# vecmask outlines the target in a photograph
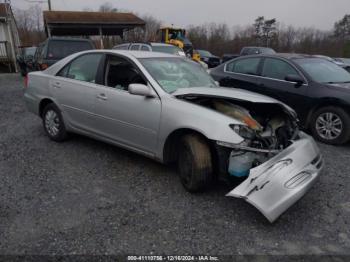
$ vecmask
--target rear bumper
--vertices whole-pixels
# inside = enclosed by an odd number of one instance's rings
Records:
[[[28,110],[29,111],[37,115],[39,115],[39,107],[38,103],[37,98],[33,96],[29,93],[28,92],[24,92],[24,99],[26,106]]]
[[[270,222],[274,222],[278,217],[297,201],[310,189],[317,179],[322,171],[323,167],[323,160],[318,148],[313,138],[300,131],[301,138],[295,142],[279,154],[263,164],[251,170],[249,177],[237,187],[227,194],[227,196],[242,198],[257,208]]]

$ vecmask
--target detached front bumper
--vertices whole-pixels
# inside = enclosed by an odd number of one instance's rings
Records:
[[[323,169],[323,160],[320,154],[318,147],[313,138],[300,131],[300,139],[296,141],[282,152],[256,168],[250,170],[250,175],[244,182],[227,194],[227,196],[242,198],[254,206],[272,223],[284,212],[304,195],[312,186]]]

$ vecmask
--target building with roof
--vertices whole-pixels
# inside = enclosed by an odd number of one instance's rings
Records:
[[[10,4],[6,3],[0,3],[0,65],[4,65],[8,68],[10,72],[14,71],[18,71],[16,60],[16,56],[18,52],[18,48],[20,45],[20,41],[17,27],[13,13]]]
[[[122,38],[125,31],[131,30],[137,27],[144,27],[146,22],[141,19],[132,13],[104,12],[59,11],[43,11],[45,30],[48,37],[55,36],[100,36],[102,45],[102,36],[119,36]]]

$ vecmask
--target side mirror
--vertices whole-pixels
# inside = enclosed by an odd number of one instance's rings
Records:
[[[128,87],[128,91],[130,94],[142,96],[149,97],[155,97],[155,95],[151,87],[148,86],[143,84],[138,84],[134,83],[136,84],[130,84]]]
[[[286,81],[293,82],[300,86],[301,85],[304,83],[304,79],[298,75],[290,74],[286,76],[285,79]]]

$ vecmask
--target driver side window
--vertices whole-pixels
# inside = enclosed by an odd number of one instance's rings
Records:
[[[108,56],[107,58],[105,74],[104,81],[104,85],[110,87],[118,89],[127,91],[130,84],[134,83],[147,85],[147,83],[138,69],[131,63],[125,59],[115,56]]]
[[[281,80],[285,80],[286,76],[289,75],[295,75],[299,76],[299,74],[296,69],[295,69],[290,65],[286,62],[278,59],[268,58],[266,58],[264,62],[262,73],[262,76],[265,77]]]

